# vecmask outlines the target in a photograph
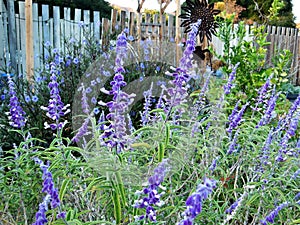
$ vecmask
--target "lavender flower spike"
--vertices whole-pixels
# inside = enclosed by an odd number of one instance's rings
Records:
[[[173,79],[170,83],[174,86],[172,87],[167,89],[167,94],[169,95],[169,99],[166,99],[167,104],[167,108],[166,110],[169,114],[172,108],[177,106],[184,102],[186,97],[188,96],[186,84],[190,79],[190,73],[188,70],[192,68],[192,63],[193,53],[195,49],[197,32],[198,32],[198,28],[201,24],[201,20],[200,19],[197,23],[193,24],[191,32],[190,31],[188,35],[187,46],[180,61],[180,65],[177,69],[173,68],[174,72],[172,73],[169,72],[165,74],[173,77]]]
[[[57,80],[57,76],[58,72],[56,68],[56,64],[52,62],[50,64],[50,74],[51,72],[50,82],[48,86],[50,90],[50,98],[48,107],[41,106],[41,109],[47,111],[46,115],[55,122],[51,124],[49,124],[45,123],[45,128],[50,128],[53,130],[61,130],[67,121],[61,122],[60,121],[61,117],[65,116],[66,114],[70,112],[70,108],[68,110],[69,104],[65,106],[61,99],[58,86]]]
[[[240,123],[242,119],[242,117],[246,109],[249,104],[248,102],[247,102],[238,113],[234,111],[237,109],[234,109],[232,113],[229,117],[230,121],[229,126],[227,130],[227,132],[231,133],[233,129],[235,129]]]
[[[236,131],[236,132],[233,139],[230,144],[228,151],[227,149],[227,154],[233,154],[231,153],[235,152],[236,144],[237,146],[237,142],[238,132],[240,131]]]
[[[259,90],[258,94],[259,94],[258,98],[257,98],[255,107],[252,109],[255,111],[259,110],[258,109],[258,105],[261,104],[266,97],[266,94],[268,90],[271,85],[271,80],[272,76],[270,76],[265,83]]]
[[[39,209],[37,213],[36,214],[36,222],[32,224],[35,225],[43,225],[47,223],[48,221],[46,215],[47,210],[48,212],[48,205],[50,201],[51,197],[49,194],[47,194],[44,199],[43,202],[39,204]]]
[[[213,190],[216,186],[216,181],[205,178],[204,180],[204,184],[199,184],[195,192],[191,195],[190,195],[186,201],[186,204],[187,208],[183,214],[185,218],[181,221],[180,221],[178,225],[192,225],[194,220],[200,212],[201,214],[203,201],[208,198],[208,195],[212,193]]]
[[[239,205],[242,199],[242,197],[241,197],[231,205],[230,206],[229,208],[225,210],[225,213],[229,214],[233,213],[233,212]]]
[[[144,96],[145,101],[144,106],[144,111],[142,112],[141,119],[143,126],[145,126],[150,120],[150,114],[149,112],[152,104],[151,100],[152,94],[153,83],[151,83],[151,86],[149,90],[144,92],[143,94]]]
[[[101,143],[110,148],[116,148],[116,152],[119,153],[124,150],[130,141],[128,135],[126,135],[126,124],[125,115],[129,108],[129,105],[132,104],[135,95],[133,94],[129,95],[120,89],[126,85],[122,73],[126,72],[123,66],[123,60],[126,56],[127,46],[126,36],[125,33],[121,33],[117,38],[116,49],[115,70],[115,74],[113,80],[110,84],[111,84],[112,90],[108,91],[104,89],[100,89],[105,93],[113,96],[113,100],[107,103],[100,102],[98,103],[107,106],[110,112],[105,118],[110,121],[110,125],[106,128],[100,139],[105,140]]]
[[[42,225],[47,222],[47,220],[45,214],[48,209],[48,204],[51,203],[51,207],[52,209],[56,208],[60,206],[60,202],[59,198],[58,191],[54,186],[53,178],[51,172],[48,170],[49,166],[49,162],[46,166],[39,158],[34,158],[34,161],[38,164],[39,164],[43,174],[42,178],[44,179],[42,191],[43,192],[47,194],[43,202],[39,205],[39,210],[36,214],[36,222],[32,225]],[[64,213],[60,213],[60,215],[64,215]]]
[[[149,186],[142,191],[141,193],[142,193],[148,196],[136,201],[134,207],[139,208],[145,208],[146,210],[146,214],[141,216],[137,216],[136,220],[148,219],[151,221],[156,221],[156,212],[154,208],[154,206],[160,206],[164,204],[160,199],[161,195],[165,194],[163,192],[159,194],[158,192],[158,188],[165,190],[165,187],[161,186],[161,184],[163,181],[168,170],[168,161],[169,160],[165,159],[154,169],[154,173],[148,180]]]
[[[224,94],[226,94],[226,95],[230,93],[231,88],[234,86],[233,83],[233,82],[235,78],[236,71],[240,63],[238,62],[234,67],[232,70],[232,72],[230,74],[226,85],[224,85]]]
[[[26,121],[24,117],[25,116],[25,112],[23,110],[21,106],[18,98],[16,95],[14,84],[12,79],[9,74],[8,77],[7,75],[9,87],[10,101],[9,105],[10,109],[9,116],[10,121],[9,124],[13,127],[17,128],[21,128],[25,126]]]
[[[279,97],[280,93],[278,93],[269,99],[267,108],[265,112],[264,113],[264,114],[256,127],[257,128],[261,126],[263,126],[269,123],[275,108],[277,99]]]
[[[266,221],[272,223],[274,223],[275,217],[278,215],[279,211],[280,211],[288,206],[289,206],[290,203],[289,202],[285,202],[283,203],[278,206],[272,211],[269,213],[265,219],[266,220],[262,220],[261,223],[262,224],[267,224]]]

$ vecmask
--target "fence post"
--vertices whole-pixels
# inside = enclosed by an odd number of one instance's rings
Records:
[[[60,49],[61,45],[60,47],[60,38],[61,34],[60,29],[60,8],[58,6],[54,6],[53,9],[53,37],[54,35],[53,39],[54,47],[58,49]]]
[[[31,83],[33,82],[33,72],[34,66],[33,51],[32,28],[33,28],[32,23],[32,0],[26,0],[25,3],[25,13],[26,33],[26,77],[28,82]]]
[[[8,0],[7,3],[8,20],[9,38],[9,42],[10,56],[11,64],[14,74],[17,70],[16,53],[16,42],[17,44],[16,37],[16,30],[15,15],[14,0]]]
[[[177,9],[176,10],[176,24],[175,22],[176,28],[176,66],[179,66],[180,52],[179,46],[180,42],[180,23],[179,16],[181,12],[180,13],[181,7],[180,0],[176,0]]]

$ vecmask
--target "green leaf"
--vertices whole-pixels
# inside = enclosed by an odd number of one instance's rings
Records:
[[[67,190],[69,182],[70,182],[70,181],[69,177],[68,179],[66,179],[62,182],[62,186],[60,188],[59,197],[60,201],[62,201],[65,194]]]
[[[103,181],[103,178],[101,177],[97,177],[99,178],[95,178],[88,186],[85,190],[84,194],[82,195],[85,196],[86,196],[89,191],[97,184],[102,181]]]
[[[162,162],[162,161],[164,157],[165,150],[165,146],[164,143],[159,143],[158,150],[158,161],[161,162]]]

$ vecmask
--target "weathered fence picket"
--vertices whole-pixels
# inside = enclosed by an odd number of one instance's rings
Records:
[[[49,53],[48,51],[49,47],[56,48],[63,52],[67,51],[67,45],[74,40],[84,43],[84,31],[92,36],[96,42],[101,42],[104,50],[106,49],[110,39],[125,28],[129,28],[129,34],[136,40],[150,38],[153,40],[175,41],[175,33],[176,29],[175,22],[175,16],[170,14],[163,15],[161,22],[158,14],[154,15],[124,11],[112,9],[111,19],[101,18],[100,12],[87,10],[75,9],[74,18],[71,18],[71,9],[66,7],[61,12],[60,7],[54,6],[51,14],[49,5],[42,5],[40,13],[38,4],[34,3],[32,7],[33,25],[34,61],[34,65],[35,69],[43,69],[44,59]],[[17,4],[19,9],[14,19],[16,28],[16,55],[10,52],[9,34],[8,29],[9,24],[7,12],[3,0],[0,0],[0,71],[4,72],[7,68],[8,64],[11,60],[11,56],[15,55],[17,64],[15,73],[20,74],[25,74],[26,67],[26,63],[25,9],[24,1]],[[266,57],[266,62],[271,64],[271,58],[276,55],[278,49],[287,49],[291,51],[293,55],[291,70],[293,77],[293,81],[298,84],[300,83],[299,74],[299,56],[300,52],[299,39],[299,33],[297,29],[271,26],[266,26],[266,32],[268,33],[267,40],[272,43],[268,47],[268,53]],[[223,51],[224,45],[217,37],[213,36],[212,45],[217,54],[221,55]],[[246,25],[246,35],[245,40],[251,41],[251,26]],[[181,27],[181,32],[180,41],[187,38]],[[233,40],[231,45],[235,44],[237,40]],[[174,47],[174,54],[178,46]],[[50,46],[45,46],[46,42]],[[236,30],[237,25],[233,26]],[[59,14],[63,11],[63,15]]]

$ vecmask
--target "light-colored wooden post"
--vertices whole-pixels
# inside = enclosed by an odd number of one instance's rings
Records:
[[[180,21],[179,16],[181,12],[180,11],[181,9],[180,0],[176,0],[177,9],[176,10],[176,65],[179,66],[180,52],[180,45],[179,47],[180,41],[180,35],[181,37],[180,30]]]
[[[26,33],[26,77],[28,82],[32,83],[33,81],[33,71],[34,67],[33,48],[33,44],[32,31],[33,27],[32,22],[32,0],[25,0],[25,13]]]
[[[14,1],[12,0],[8,0],[7,3],[8,20],[9,28],[9,40],[10,58],[12,67],[14,71],[13,70],[14,74],[17,70],[16,51],[16,42],[17,44],[16,35],[16,29],[15,16],[15,12]]]

